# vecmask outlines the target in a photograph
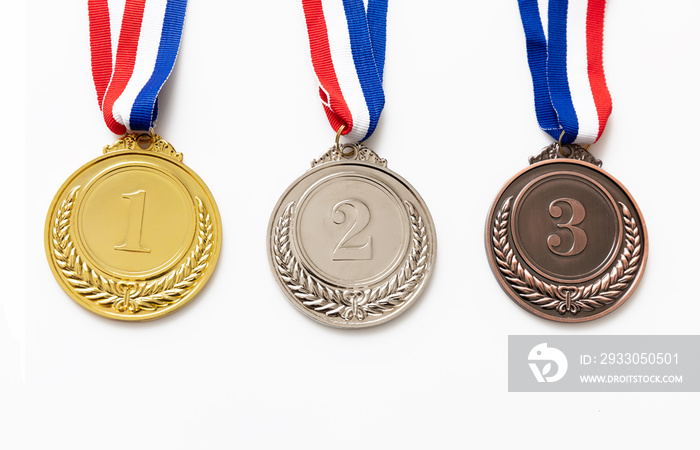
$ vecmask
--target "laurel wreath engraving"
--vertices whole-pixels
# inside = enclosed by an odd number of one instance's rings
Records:
[[[410,217],[412,244],[411,251],[401,269],[392,276],[389,280],[377,287],[362,290],[348,289],[339,289],[328,285],[309,274],[292,251],[289,237],[291,220],[294,210],[294,201],[288,204],[276,224],[273,239],[273,247],[276,269],[283,283],[305,307],[329,316],[336,316],[348,321],[354,318],[361,321],[370,316],[378,316],[393,310],[403,304],[422,282],[428,269],[430,244],[423,220],[410,202],[405,201],[405,206]]]
[[[546,310],[554,309],[561,315],[568,313],[575,315],[582,310],[589,312],[612,303],[623,294],[634,278],[639,268],[642,247],[638,226],[629,209],[624,203],[618,202],[621,208],[624,221],[625,237],[624,248],[611,270],[595,282],[582,286],[573,286],[550,284],[532,275],[518,260],[508,241],[507,225],[510,218],[510,212],[513,196],[505,200],[496,215],[493,228],[492,244],[499,270],[521,298]]]
[[[79,254],[72,239],[70,232],[71,216],[80,186],[71,191],[56,212],[52,229],[52,246],[54,259],[74,291],[82,297],[105,308],[112,308],[119,312],[135,314],[142,310],[154,311],[162,307],[176,303],[185,296],[200,277],[206,272],[212,252],[214,241],[213,227],[210,216],[200,198],[195,197],[197,204],[197,244],[185,261],[180,267],[152,281],[132,282],[109,279],[99,274],[88,265]]]

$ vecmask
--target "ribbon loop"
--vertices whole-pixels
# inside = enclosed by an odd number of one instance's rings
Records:
[[[131,131],[147,131],[153,127],[157,116],[157,98],[160,90],[171,73],[178,53],[186,8],[188,0],[122,0],[123,11],[118,11],[120,2],[113,0],[88,0],[92,70],[98,101],[107,126],[116,134],[124,134]],[[110,23],[119,24],[116,40]],[[116,42],[116,53],[112,45]]]
[[[602,134],[612,109],[612,101],[606,84],[602,59],[605,0],[549,0],[546,37],[537,0],[518,0],[523,27],[525,32],[528,61],[533,82],[536,115],[541,128],[557,141],[564,130],[562,142],[566,144],[574,143],[584,145],[595,143]]]
[[[355,143],[370,138],[376,126],[384,105],[383,73],[386,39],[386,17],[388,0],[368,0],[366,6],[364,0],[302,0],[308,31],[312,63],[319,82],[319,94],[331,126],[336,132],[344,125],[342,134]]]

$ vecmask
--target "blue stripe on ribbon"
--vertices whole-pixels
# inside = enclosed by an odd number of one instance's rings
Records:
[[[557,140],[560,133],[558,120],[556,112],[552,106],[547,83],[547,42],[540,17],[539,9],[537,0],[519,0],[520,13],[526,37],[526,45],[528,61],[533,82],[535,109],[538,122],[541,128]]]
[[[383,0],[379,1],[369,1],[367,11],[367,19],[369,27],[370,39],[372,44],[372,48],[377,69],[381,82],[383,82],[383,74],[385,59],[386,35],[386,27],[388,0]]]
[[[549,91],[553,107],[556,111],[560,127],[566,131],[562,139],[562,143],[573,143],[578,133],[578,122],[570,91],[567,72],[567,41],[566,37],[567,27],[568,0],[549,1],[548,38],[548,57],[547,68]]]
[[[370,0],[366,11],[363,0],[343,0],[344,7],[349,33],[352,53],[355,67],[370,115],[370,122],[368,130],[362,140],[369,138],[375,130],[378,120],[384,106],[385,99],[382,85],[386,40],[386,17],[388,0]]]
[[[565,129],[562,143],[571,143],[576,139],[578,132],[578,121],[571,97],[566,69],[566,26],[568,6],[568,0],[549,1],[548,20],[549,42],[544,33],[537,0],[518,0],[522,22],[526,37],[527,56],[533,82],[536,115],[540,127],[557,141]]]
[[[144,131],[149,130],[153,125],[157,116],[157,97],[159,92],[172,71],[179,49],[187,3],[187,0],[168,0],[166,8],[157,57],[153,73],[148,81],[140,91],[132,107],[130,118],[130,129]]]

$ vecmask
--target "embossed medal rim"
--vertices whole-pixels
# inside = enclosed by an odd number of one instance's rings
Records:
[[[600,167],[585,161],[565,158],[554,159],[534,162],[513,175],[502,187],[494,199],[487,215],[485,226],[485,248],[490,267],[500,286],[510,299],[527,312],[545,319],[561,323],[580,323],[598,319],[609,314],[617,309],[628,300],[640,283],[645,271],[649,248],[649,240],[645,220],[635,199],[621,182]],[[502,197],[510,185],[524,174],[538,167],[553,164],[569,164],[580,165],[597,172],[612,181],[629,200],[639,220],[638,226],[641,230],[641,235],[643,239],[643,247],[638,269],[629,287],[620,298],[600,312],[583,317],[577,316],[556,316],[545,313],[527,302],[516,293],[500,273],[492,249],[492,233],[493,215],[502,202]]]
[[[61,185],[52,199],[46,217],[44,231],[44,242],[45,252],[51,271],[62,290],[75,302],[92,313],[105,318],[127,322],[138,322],[155,320],[171,314],[179,310],[191,302],[207,284],[216,267],[221,250],[222,242],[222,235],[221,218],[217,204],[210,190],[203,180],[188,166],[181,162],[181,154],[173,155],[160,153],[148,150],[123,149],[125,150],[111,150],[87,162],[71,173]],[[95,165],[109,159],[127,157],[132,155],[142,158],[154,158],[154,161],[173,165],[189,176],[202,191],[210,209],[207,211],[211,219],[216,236],[213,248],[207,261],[209,266],[185,295],[181,299],[162,308],[136,314],[125,314],[99,307],[93,303],[76,294],[53,260],[51,246],[52,239],[49,231],[59,204],[70,194],[69,189],[75,179]],[[195,195],[187,188],[188,193],[194,200]],[[189,252],[186,252],[181,261],[186,259]]]
[[[272,275],[285,298],[299,311],[305,316],[323,325],[339,329],[361,329],[381,325],[398,317],[411,307],[422,294],[429,283],[436,260],[437,235],[432,217],[426,204],[416,189],[401,176],[389,169],[385,165],[353,159],[330,161],[324,161],[314,160],[311,168],[295,179],[285,190],[276,202],[268,223],[268,235],[266,239],[266,246],[269,264]],[[339,166],[356,166],[377,171],[393,179],[411,194],[420,208],[430,240],[431,247],[427,269],[423,280],[410,295],[409,299],[401,306],[371,321],[353,322],[348,322],[308,308],[290,294],[277,272],[272,245],[273,237],[273,230],[286,204],[291,201],[286,196],[305,179],[317,172],[335,168]],[[391,277],[402,268],[400,264],[395,271],[388,273],[386,279]],[[401,195],[394,191],[395,195],[401,200]]]

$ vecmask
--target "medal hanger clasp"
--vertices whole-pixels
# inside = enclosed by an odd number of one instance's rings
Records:
[[[563,144],[562,139],[565,134],[565,130],[562,131],[558,140],[557,145],[559,153],[564,157],[567,158],[573,157],[576,148],[583,148],[587,153],[590,147],[590,143],[583,147],[577,144]],[[563,151],[564,148],[566,148],[570,151],[568,154]]]
[[[118,151],[149,151],[166,155],[171,157],[181,162],[183,161],[183,154],[176,151],[170,143],[154,132],[152,128],[147,132],[134,132],[128,133],[110,145],[103,146],[103,154]]]
[[[562,139],[566,131],[562,130],[559,139],[543,149],[538,155],[529,157],[528,161],[531,164],[547,160],[558,159],[573,159],[587,162],[598,167],[602,167],[602,161],[594,157],[588,150],[590,148],[590,144],[585,146],[573,143],[569,144],[562,143]]]
[[[341,125],[336,134],[334,145],[319,158],[315,159],[311,162],[311,169],[319,165],[330,162],[346,161],[347,160],[360,161],[375,164],[383,167],[387,167],[387,160],[381,158],[372,150],[364,146],[361,142],[355,143],[350,143],[340,144],[340,137],[345,127],[345,125]]]

